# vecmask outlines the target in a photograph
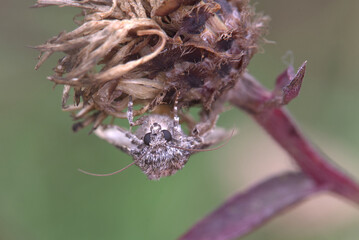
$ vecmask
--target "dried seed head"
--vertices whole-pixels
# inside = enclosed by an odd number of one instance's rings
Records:
[[[36,7],[53,5],[78,7],[82,9],[82,21],[77,20],[79,27],[71,32],[59,34],[38,47],[42,54],[36,69],[54,52],[62,51],[66,55],[59,61],[50,80],[58,84],[64,84],[63,109],[74,113],[74,118],[82,122],[76,125],[76,130],[92,123],[97,127],[108,116],[126,119],[126,111],[130,95],[136,104],[142,107],[133,114],[137,116],[151,111],[170,115],[170,107],[164,108],[159,105],[172,105],[176,95],[179,100],[179,107],[202,106],[202,114],[211,112],[215,102],[229,90],[244,71],[257,48],[257,42],[266,25],[266,18],[255,15],[253,9],[246,0],[236,0],[228,2],[224,0],[131,0],[127,1],[109,0],[89,0],[85,1],[65,0],[52,1],[48,0],[38,0]],[[74,90],[74,104],[67,105],[70,89]]]

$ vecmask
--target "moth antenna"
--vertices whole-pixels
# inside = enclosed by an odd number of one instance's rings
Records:
[[[232,135],[228,137],[223,144],[217,147],[208,149],[191,149],[175,146],[170,146],[172,147],[183,150],[197,152],[204,152],[217,150],[225,146],[233,136],[235,131],[235,129],[233,129],[231,134]]]
[[[81,169],[79,169],[77,170],[85,174],[93,176],[109,176],[114,175],[123,171],[135,164],[135,162],[132,162],[132,163],[121,169],[111,173],[103,174],[97,174],[88,172]]]

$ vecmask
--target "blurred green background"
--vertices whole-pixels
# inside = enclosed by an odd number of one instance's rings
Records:
[[[225,112],[218,123],[226,127],[238,127],[241,131],[229,144],[217,151],[195,155],[182,171],[173,176],[154,182],[147,180],[137,167],[133,167],[118,175],[100,178],[81,174],[75,169],[80,168],[95,172],[109,172],[121,168],[132,161],[129,157],[85,130],[75,134],[71,130],[72,121],[68,113],[62,112],[60,106],[61,86],[52,91],[52,85],[46,78],[60,55],[55,55],[38,70],[34,71],[38,52],[27,47],[39,44],[62,31],[75,29],[72,20],[78,9],[52,7],[40,9],[28,9],[35,1],[18,1],[2,0],[0,11],[0,96],[1,112],[0,157],[0,239],[10,240],[105,239],[174,239],[215,208],[223,201],[235,193],[266,177],[295,167],[289,157],[245,114],[235,109]],[[308,59],[307,72],[300,95],[288,107],[305,133],[339,165],[344,168],[359,180],[359,76],[359,1],[355,0],[301,0],[257,0],[256,8],[271,16],[270,33],[266,38],[277,43],[263,45],[264,53],[256,55],[250,65],[250,72],[268,87],[272,87],[275,77],[287,66],[281,58],[289,51],[293,52],[295,68]],[[321,239],[326,240],[337,239],[346,240],[359,238],[359,210],[352,204],[335,196],[323,194],[315,197],[277,218],[243,239],[249,240],[264,239]]]

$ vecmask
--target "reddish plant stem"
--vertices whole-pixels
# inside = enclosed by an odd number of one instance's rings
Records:
[[[207,239],[225,240],[242,236],[254,230],[262,224],[301,201],[307,197],[324,190],[331,191],[359,204],[359,185],[339,168],[332,163],[326,156],[313,146],[308,139],[304,137],[289,114],[283,106],[298,96],[304,75],[306,66],[305,61],[295,75],[294,70],[291,66],[277,78],[275,89],[272,93],[259,84],[257,80],[247,73],[242,76],[228,94],[228,99],[231,104],[246,111],[281,145],[296,162],[302,171],[271,178],[244,192],[236,195],[224,203],[216,210],[196,224],[184,235],[180,239],[192,240]]]
[[[257,122],[294,158],[297,164],[301,167],[302,171],[309,175],[318,183],[322,185],[324,184],[330,186],[331,190],[359,204],[359,187],[357,183],[352,180],[349,176],[336,166],[331,163],[330,160],[317,149],[302,135],[287,111],[283,108],[278,108],[263,112],[259,114],[252,115]]]
[[[307,175],[302,172],[285,173],[265,180],[241,193],[236,194],[225,202],[217,209],[193,226],[189,231],[179,238],[181,240],[225,240],[243,236],[253,231],[269,220],[306,199],[309,196],[327,189],[323,186],[319,186]]]
[[[289,114],[284,107],[280,107],[273,103],[274,95],[262,86],[251,76],[247,74],[241,79],[231,91],[229,95],[229,101],[234,105],[245,110],[266,130],[268,134],[280,144],[296,162],[303,171],[319,184],[328,186],[331,190],[359,204],[359,185],[338,167],[333,164],[326,156],[313,146],[308,139],[304,137]],[[305,63],[300,69],[302,76],[305,69]]]

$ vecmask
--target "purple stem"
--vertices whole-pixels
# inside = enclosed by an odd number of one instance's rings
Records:
[[[306,173],[320,185],[325,185],[329,186],[331,190],[359,204],[359,185],[354,181],[338,167],[331,163],[329,159],[318,150],[300,133],[293,120],[285,109],[281,108],[282,109],[275,109],[258,114],[253,116],[258,123],[294,158],[296,163],[301,167],[302,171]]]
[[[180,238],[180,240],[224,240],[242,236],[254,230],[267,221],[291,207],[300,202],[307,197],[326,188],[319,187],[310,177],[301,172],[297,173],[288,173],[278,176],[273,177],[251,188],[245,192],[237,194],[228,200],[216,210],[196,224],[192,229]]]
[[[255,78],[246,73],[231,91],[229,95],[229,101],[234,105],[247,111],[269,134],[274,139],[284,148],[300,167],[303,172],[307,174],[320,185],[328,185],[332,191],[359,204],[359,185],[350,177],[338,167],[331,163],[328,158],[311,144],[309,140],[305,138],[296,125],[290,115],[282,105],[286,104],[292,99],[299,94],[300,87],[305,73],[306,61],[299,69],[296,75],[291,66],[278,77],[275,90],[271,92],[266,89],[257,82]]]
[[[242,236],[254,230],[259,226],[285,210],[300,202],[307,197],[323,190],[333,191],[359,205],[359,185],[350,177],[338,167],[331,163],[329,159],[309,142],[298,129],[295,123],[283,106],[296,97],[299,93],[306,68],[306,61],[295,75],[294,70],[291,66],[277,78],[275,89],[272,93],[262,86],[250,74],[245,74],[230,91],[228,95],[229,102],[239,108],[243,109],[251,115],[288,153],[296,162],[302,171],[297,173],[286,174],[274,177],[259,184],[243,193],[239,193],[224,203],[219,208],[196,224],[185,234],[179,239],[184,240],[224,240]]]

